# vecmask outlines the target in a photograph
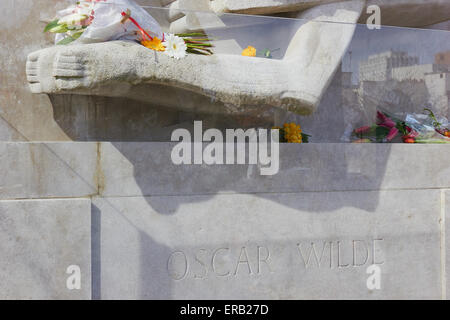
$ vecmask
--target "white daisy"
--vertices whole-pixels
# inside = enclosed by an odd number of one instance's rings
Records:
[[[165,40],[163,43],[164,47],[166,48],[165,53],[166,54],[173,58],[178,59],[183,58],[188,54],[186,53],[187,47],[185,41],[180,37],[176,36],[173,34],[165,34]]]

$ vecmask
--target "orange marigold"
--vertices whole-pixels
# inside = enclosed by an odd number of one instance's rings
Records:
[[[146,47],[153,50],[158,51],[165,51],[165,48],[160,39],[156,37],[155,37],[151,40],[145,40],[141,41],[141,44]]]
[[[287,123],[283,126],[285,137],[288,143],[301,143],[303,142],[302,131],[300,125],[296,125],[295,123]]]

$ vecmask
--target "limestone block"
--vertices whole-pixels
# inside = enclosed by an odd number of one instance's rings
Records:
[[[0,199],[48,198],[65,197],[84,197],[97,193],[97,143],[18,143],[12,142],[10,143],[0,143]]]
[[[406,191],[310,193],[290,194],[265,194],[263,198],[253,195],[240,195],[97,198],[93,201],[97,217],[93,243],[97,250],[98,261],[95,266],[99,279],[94,290],[101,299],[439,299],[441,294],[440,225],[440,190],[408,190]],[[380,276],[380,290],[366,283],[375,272]],[[155,206],[175,209],[171,214],[160,214],[151,208]],[[372,208],[372,198],[378,198],[377,206]],[[358,208],[352,206],[356,199],[360,204]],[[374,264],[375,271],[367,269]]]
[[[349,144],[308,144],[300,145],[280,144],[280,172],[273,176],[261,176],[257,165],[174,165],[171,160],[171,152],[176,143],[102,143],[101,150],[102,185],[101,190],[103,196],[125,196],[186,195],[228,193],[262,193],[285,192],[340,191],[370,190],[450,188],[450,165],[441,159],[449,158],[450,150],[447,146],[438,145],[368,144],[363,145]]]
[[[446,283],[443,284],[445,291],[447,300],[450,300],[450,250],[449,252],[450,244],[450,191],[449,190],[445,191],[442,191],[441,197],[442,205],[442,212],[445,224],[442,228],[445,243],[442,247],[443,261],[442,259],[443,267],[443,273],[445,273],[446,279]]]
[[[14,130],[10,127],[6,121],[0,118],[0,141],[7,141],[11,140],[14,133]]]
[[[0,299],[33,299],[91,299],[91,236],[91,201],[86,199],[71,199],[69,200],[36,200],[0,201]],[[80,288],[67,286],[67,280],[71,275],[75,275],[73,269],[69,269],[70,274],[66,273],[69,266],[78,266],[80,273]],[[78,284],[69,280],[69,284]]]
[[[56,12],[74,3],[70,0],[1,0],[0,5],[0,10],[5,13],[3,22],[0,26],[0,78],[0,141],[62,141],[69,140],[53,119],[52,114],[52,106],[48,98],[44,95],[34,95],[30,92],[26,76],[23,71],[26,63],[27,55],[31,52],[53,44],[53,36],[42,34],[47,21],[48,23]]]

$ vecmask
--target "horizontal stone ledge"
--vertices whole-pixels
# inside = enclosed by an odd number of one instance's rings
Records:
[[[97,267],[99,279],[96,289],[99,297],[106,299],[440,299],[442,290],[441,259],[441,190],[427,190],[420,191],[346,192],[257,195],[178,196],[112,198],[93,198],[93,205],[96,224],[93,239],[94,246],[99,248]],[[380,290],[367,287],[367,267],[377,265],[381,274]]]
[[[100,189],[102,196],[194,195],[224,193],[285,193],[365,190],[418,189],[450,188],[450,166],[447,160],[450,156],[450,146],[444,145],[365,144],[306,144],[300,145],[280,144],[280,166],[278,174],[271,176],[262,176],[258,165],[174,165],[171,159],[171,153],[177,143],[135,142],[101,143],[101,163],[102,177]]]
[[[60,299],[91,299],[91,201],[86,199],[73,199],[69,200],[0,200],[0,299],[14,300]],[[75,272],[80,275],[80,287],[67,287],[67,280]],[[79,270],[67,269],[71,266],[79,267]]]
[[[280,165],[278,174],[271,176],[262,176],[258,165],[174,165],[170,154],[177,143],[161,142],[113,142],[97,143],[83,142],[37,143],[0,143],[0,199],[77,198],[95,195],[112,196],[195,195],[225,193],[287,193],[365,190],[422,189],[450,188],[450,166],[446,160],[450,157],[450,147],[445,145],[356,144],[305,144],[301,145],[285,144],[280,145]]]
[[[0,142],[0,199],[56,198],[80,198],[98,193],[97,176],[97,143],[56,142],[52,143],[39,142],[33,143],[21,143],[17,142],[7,143]]]

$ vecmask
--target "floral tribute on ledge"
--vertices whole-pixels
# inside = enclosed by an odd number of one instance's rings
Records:
[[[245,49],[243,50],[241,54],[242,56],[251,57],[256,57],[272,59],[273,57],[273,53],[280,50],[280,48],[274,49],[272,50],[268,49],[258,50],[254,47],[250,45]]]
[[[309,143],[309,139],[312,136],[302,132],[301,126],[294,123],[286,123],[281,127],[273,127],[273,129],[275,129],[279,130],[280,134],[280,143],[295,143],[299,144],[304,143]]]
[[[56,18],[45,27],[44,32],[56,33],[55,44],[60,45],[67,45],[73,43],[92,43],[119,40],[126,40],[135,41],[152,50],[163,52],[170,57],[177,59],[185,58],[187,54],[213,55],[211,39],[203,32],[183,34],[174,34],[164,33],[158,23],[147,11],[131,0],[84,0],[66,9],[58,12]]]
[[[448,128],[449,122],[444,116],[438,120],[433,112],[428,108],[424,108],[424,114],[407,114],[401,117],[397,117],[390,115],[386,112],[377,111],[377,125],[359,127],[353,131],[354,143],[388,143],[392,142],[415,143],[437,143],[446,144],[450,143],[450,129]]]

